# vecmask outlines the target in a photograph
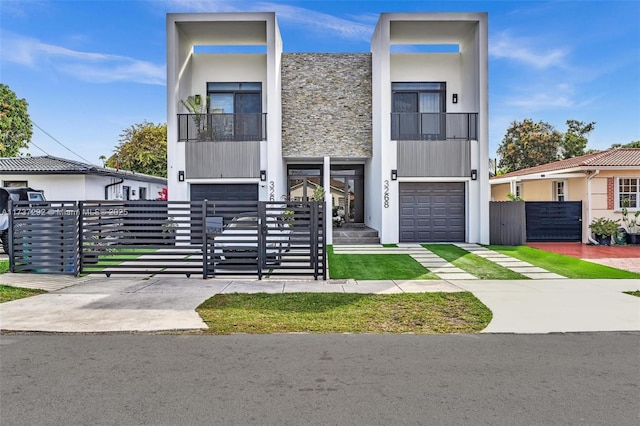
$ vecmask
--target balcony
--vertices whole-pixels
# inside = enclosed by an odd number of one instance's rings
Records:
[[[478,130],[477,113],[412,113],[402,112],[402,113],[391,113],[391,139],[401,141],[411,141],[432,140],[436,141],[459,140],[469,141],[470,140],[477,140]]]
[[[219,113],[211,114],[178,114],[178,141],[182,142],[197,141],[261,141],[266,140],[266,113],[237,113],[233,114]]]

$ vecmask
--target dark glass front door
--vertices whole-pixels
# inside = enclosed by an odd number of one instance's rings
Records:
[[[331,167],[331,189],[330,193],[332,198],[333,211],[333,217],[340,217],[345,226],[364,223],[364,165],[358,165],[340,166],[336,165]]]

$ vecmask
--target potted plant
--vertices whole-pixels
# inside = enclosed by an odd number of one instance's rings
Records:
[[[622,221],[626,230],[627,234],[627,244],[640,244],[640,210],[638,210],[634,213],[630,213],[626,206],[622,208],[622,214],[623,216]]]
[[[619,225],[620,220],[615,220],[607,218],[596,218],[591,222],[590,227],[594,235],[597,242],[601,245],[611,245],[611,237],[616,231]]]

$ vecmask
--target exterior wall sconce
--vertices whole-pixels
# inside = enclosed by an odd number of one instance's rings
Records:
[[[184,182],[185,180],[185,172],[181,170],[181,171],[178,172],[178,181],[180,182]]]
[[[200,105],[201,103],[201,95],[197,94],[196,96],[195,94],[194,101],[196,105]]]
[[[392,169],[391,172],[391,180],[393,181],[397,180],[398,175],[397,174],[397,169]]]
[[[452,102],[453,104],[457,104],[458,102],[458,94],[456,93],[455,92],[452,96]]]
[[[266,170],[260,170],[260,181],[264,181],[263,182],[267,180],[267,174]]]
[[[477,169],[472,169],[471,172],[471,180],[475,181],[475,179],[476,181],[478,176],[477,173]]]

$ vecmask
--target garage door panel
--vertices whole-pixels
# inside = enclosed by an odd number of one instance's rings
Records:
[[[210,201],[258,201],[258,187],[254,184],[192,184],[190,188],[191,201],[202,201],[206,199]]]
[[[444,241],[453,242],[465,240],[465,184],[460,182],[439,182],[435,183],[400,183],[400,242],[431,242]]]

